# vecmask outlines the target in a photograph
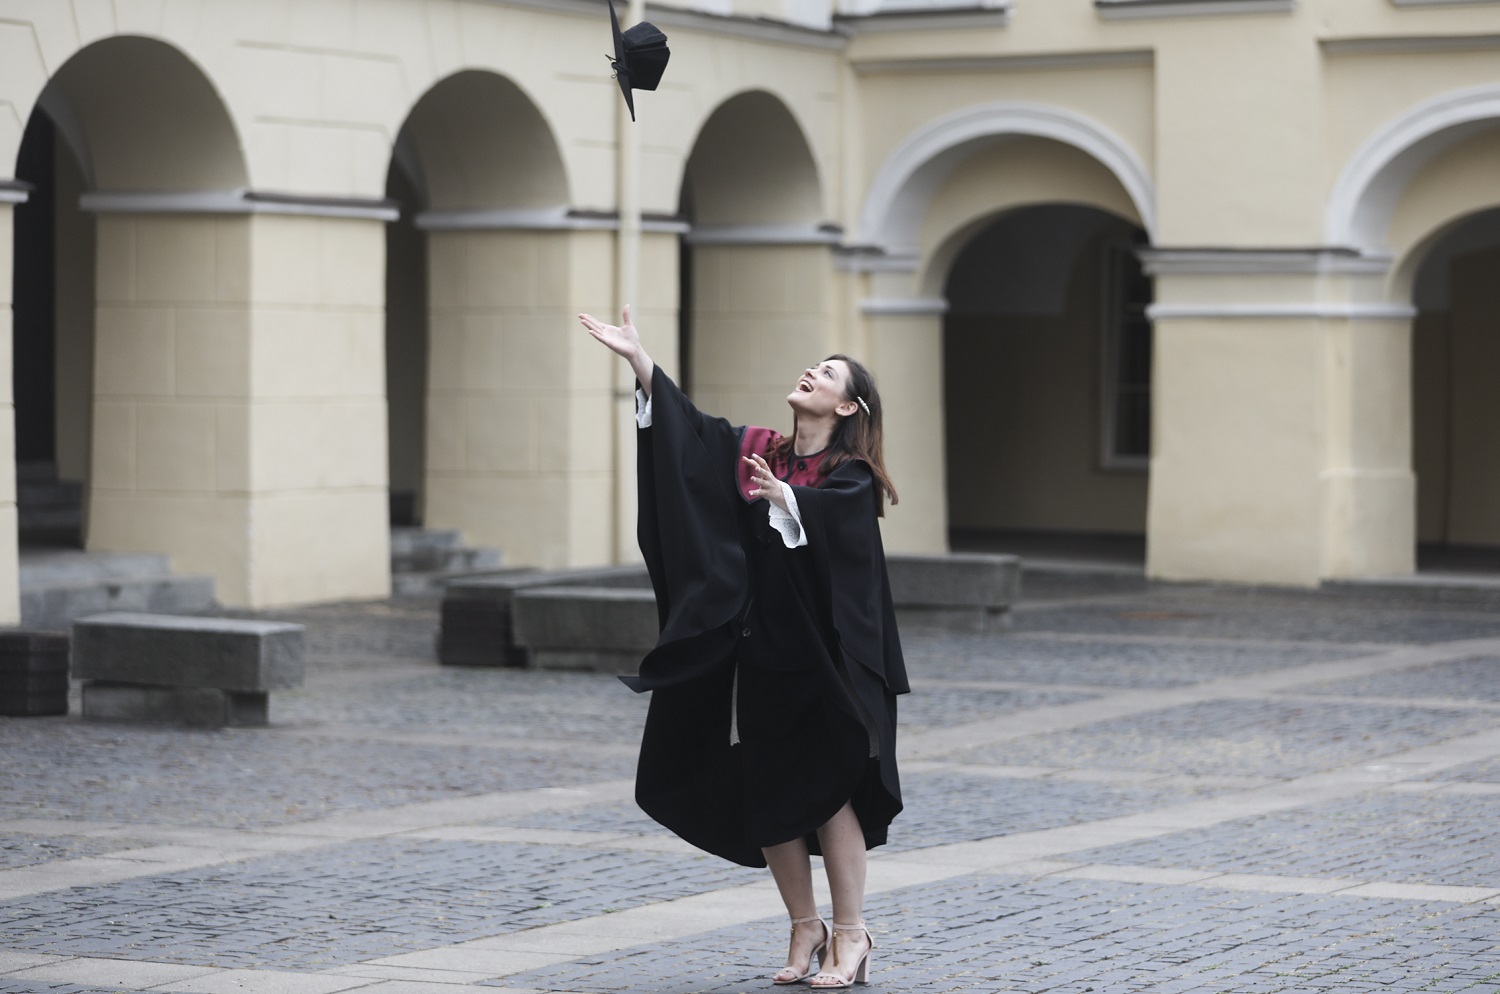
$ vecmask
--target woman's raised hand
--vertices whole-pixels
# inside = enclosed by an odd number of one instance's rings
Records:
[[[582,313],[577,316],[591,336],[628,361],[634,360],[641,349],[640,336],[632,321],[630,305],[624,305],[622,324],[617,326],[604,323],[590,314]]]
[[[579,319],[590,335],[627,361],[635,373],[645,395],[650,398],[655,365],[642,346],[639,334],[631,318],[631,308],[628,304],[623,307],[622,325],[608,325],[587,313],[578,314]]]

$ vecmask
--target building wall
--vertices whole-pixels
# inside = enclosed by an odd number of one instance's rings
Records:
[[[891,549],[947,547],[942,290],[952,262],[987,222],[1007,210],[1048,203],[1092,205],[1145,230],[1157,289],[1156,435],[1147,509],[1151,572],[1159,576],[1292,583],[1410,569],[1418,515],[1411,409],[1411,275],[1452,224],[1497,203],[1500,3],[1402,8],[1381,0],[1303,0],[1284,13],[1107,20],[1086,0],[1017,0],[1011,16],[983,6],[901,22],[855,17],[828,31],[831,3],[717,0],[648,8],[672,37],[673,61],[661,90],[637,95],[642,208],[664,227],[645,237],[638,318],[654,353],[676,366],[677,224],[693,225],[692,380],[702,402],[735,419],[783,423],[786,377],[836,347],[868,358],[888,402],[888,460],[904,499],[885,522]],[[213,571],[228,602],[271,605],[385,591],[385,490],[417,472],[388,466],[382,310],[389,290],[420,277],[385,278],[383,199],[401,129],[410,121],[427,175],[401,206],[410,213],[468,212],[462,223],[426,227],[430,332],[422,455],[427,516],[528,564],[582,564],[630,557],[628,378],[572,325],[575,311],[617,312],[618,92],[599,56],[608,35],[597,3],[243,1],[21,2],[0,27],[0,180],[39,101],[52,108],[83,161],[84,223],[70,226],[69,283],[77,284],[92,216],[97,301],[63,316],[63,461],[74,474],[89,451],[91,546],[171,552],[179,567]],[[413,109],[461,72],[475,84],[425,119]],[[1446,319],[1488,349],[1481,302]],[[0,517],[13,490],[8,454],[0,456]],[[14,559],[0,543],[0,616]],[[79,417],[85,365],[93,376],[91,417]],[[1491,519],[1452,534],[1490,542]],[[1139,515],[1139,479],[1118,506]],[[1024,475],[1056,455],[1044,445]]]

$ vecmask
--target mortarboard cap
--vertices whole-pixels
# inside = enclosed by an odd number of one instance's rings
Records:
[[[615,53],[613,57],[608,57],[614,69],[616,78],[634,122],[635,118],[632,89],[655,90],[662,76],[670,55],[666,35],[651,23],[643,21],[622,32],[611,0],[609,6]]]

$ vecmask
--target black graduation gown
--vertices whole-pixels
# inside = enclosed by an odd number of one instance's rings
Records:
[[[638,766],[636,798],[644,812],[693,845],[745,866],[765,866],[761,848],[803,837],[817,854],[816,830],[851,800],[869,847],[881,845],[901,804],[895,753],[896,696],[909,691],[894,615],[878,523],[876,483],[863,461],[847,462],[825,477],[822,486],[794,488],[809,545],[790,551],[768,521],[769,502],[742,497],[735,478],[743,429],[700,413],[658,367],[652,380],[652,427],[638,431],[639,541],[655,591],[662,635],[634,678],[623,678],[636,692],[652,692]]]

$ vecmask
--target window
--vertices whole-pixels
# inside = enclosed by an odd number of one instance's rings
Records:
[[[1115,245],[1107,251],[1103,323],[1105,339],[1103,346],[1101,462],[1105,469],[1145,471],[1148,467],[1151,448],[1151,401],[1153,330],[1146,312],[1153,299],[1153,285],[1131,245]]]

